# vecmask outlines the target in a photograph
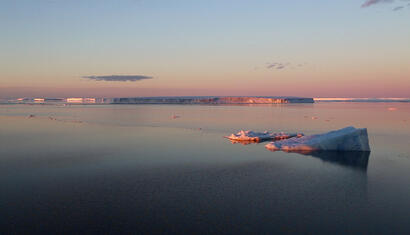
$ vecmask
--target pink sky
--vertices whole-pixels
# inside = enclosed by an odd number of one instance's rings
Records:
[[[170,1],[128,1],[122,4],[104,4],[99,1],[40,1],[8,1],[0,8],[2,35],[0,39],[0,98],[35,97],[74,97],[187,96],[237,95],[327,97],[408,97],[410,92],[410,6],[404,7],[405,1],[373,1],[367,4],[363,1],[301,1],[295,4],[291,1],[266,1],[256,4],[251,1],[241,1],[233,5],[226,1],[215,1],[199,2],[184,0],[176,2]],[[118,75],[135,77],[132,82],[114,81]],[[403,8],[392,10],[401,4]]]
[[[307,85],[302,84],[298,85],[296,84],[292,86],[274,87],[237,88],[231,89],[222,87],[220,88],[150,88],[128,87],[71,87],[67,88],[55,87],[0,87],[0,98],[38,97],[122,97],[145,96],[230,96],[291,96],[314,97],[350,97],[354,98],[361,97],[373,97],[377,98],[384,97],[409,97],[410,85],[402,86],[398,86],[394,84],[371,84],[365,89],[359,84],[348,86],[338,86],[338,84],[331,85],[322,85],[319,89],[315,84]]]

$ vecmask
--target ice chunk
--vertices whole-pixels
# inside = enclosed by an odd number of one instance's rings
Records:
[[[353,127],[347,127],[342,129],[322,134],[300,137],[302,138],[293,138],[285,140],[280,141],[272,142],[266,145],[267,149],[275,151],[277,150],[288,151],[297,151],[308,152],[321,150],[328,151],[370,151],[368,139],[367,128],[357,129]]]
[[[286,133],[282,132],[276,133],[272,133],[267,131],[263,132],[256,132],[248,130],[248,131],[241,130],[236,134],[232,134],[229,136],[225,136],[225,138],[227,138],[233,141],[244,141],[257,142],[269,140],[279,140],[286,139],[294,137],[300,137],[304,135],[300,133]]]
[[[177,119],[181,117],[178,115],[174,115],[173,114],[172,119]]]

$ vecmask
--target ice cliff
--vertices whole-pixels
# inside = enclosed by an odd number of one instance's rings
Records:
[[[113,104],[274,104],[297,103],[314,103],[313,98],[289,97],[240,97],[242,96],[234,97],[203,97],[199,96],[197,97],[146,97],[124,98],[113,98],[112,101]]]

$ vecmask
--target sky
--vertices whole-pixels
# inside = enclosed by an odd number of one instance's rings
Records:
[[[172,0],[11,0],[0,0],[0,98],[35,97],[107,97],[196,95],[237,95],[331,97],[410,97],[410,0],[345,0],[341,1],[309,0],[292,1],[286,0]]]

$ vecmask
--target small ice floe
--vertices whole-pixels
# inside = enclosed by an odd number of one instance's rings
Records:
[[[279,150],[291,152],[304,152],[321,151],[319,150],[328,151],[370,151],[367,130],[366,128],[361,129],[357,129],[353,127],[347,127],[342,129],[322,134],[300,137],[302,138],[293,138],[269,143],[265,147],[270,150],[275,151],[279,151]]]
[[[174,115],[173,114],[172,119],[176,119],[181,117],[178,115]]]
[[[65,123],[73,123],[80,124],[85,123],[83,121],[79,120],[68,120],[54,119],[57,121]]]
[[[274,133],[266,131],[264,132],[256,132],[248,130],[248,131],[241,130],[236,134],[232,134],[229,136],[225,136],[225,138],[227,138],[231,140],[232,141],[239,141],[258,142],[270,140],[281,140],[290,138],[295,137],[300,137],[304,135],[301,133],[283,133],[285,132]]]
[[[389,106],[388,111],[396,111],[398,109],[395,107],[390,107]]]
[[[320,119],[318,117],[314,116],[310,118],[313,120],[315,120]]]

